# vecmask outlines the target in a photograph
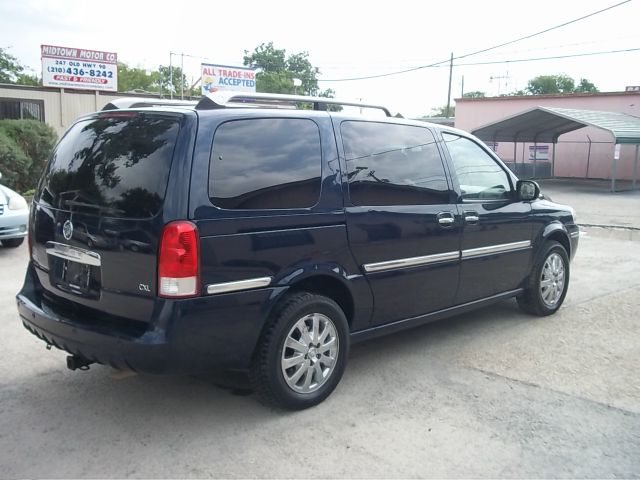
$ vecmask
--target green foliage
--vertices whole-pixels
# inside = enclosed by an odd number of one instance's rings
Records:
[[[47,161],[57,140],[57,136],[54,130],[45,123],[34,120],[0,120],[0,170],[3,175],[2,182],[6,184],[11,188],[20,192],[34,188],[43,171]]]
[[[544,75],[535,77],[529,81],[525,91],[514,92],[513,94],[530,94],[534,95],[547,94],[562,94],[592,92],[599,92],[598,88],[591,82],[585,78],[581,78],[579,83],[576,87],[574,79],[564,74],[558,75]]]
[[[155,87],[155,80],[152,74],[149,74],[146,70],[141,68],[131,67],[124,63],[120,62],[118,64],[118,91],[125,92],[135,90],[141,90],[151,92]]]
[[[432,117],[454,117],[455,115],[455,106],[450,106],[448,114],[447,113],[447,106],[445,105],[437,108],[433,108],[430,113],[431,118]]]
[[[262,43],[251,53],[245,50],[243,65],[260,70],[256,77],[256,89],[260,92],[294,94],[300,94],[333,98],[334,92],[330,89],[319,91],[318,82],[319,69],[311,64],[308,53],[304,52],[287,55],[286,50],[275,48],[272,41],[267,44]],[[296,87],[293,82],[293,78],[301,80],[301,86]]]
[[[565,93],[572,93],[575,88],[575,84],[574,80],[566,75],[560,74],[562,75],[541,75],[529,80],[526,90],[533,95]]]
[[[17,58],[7,52],[6,49],[0,48],[0,83],[9,83],[23,85],[30,85],[37,86],[41,84],[37,76],[25,72],[25,67],[19,62]]]
[[[31,163],[30,160],[14,139],[8,136],[4,131],[0,129],[0,172],[2,172],[2,177],[1,182],[14,190],[20,190],[21,180],[27,173]]]
[[[486,93],[481,91],[471,91],[463,94],[463,98],[482,98],[486,97]]]
[[[581,78],[579,83],[577,86],[574,91],[577,93],[592,93],[599,92],[599,90],[593,83],[588,80],[584,78]]]
[[[161,65],[158,70],[149,72],[143,68],[133,67],[119,61],[118,66],[118,91],[123,92],[138,90],[150,93],[161,93],[165,96],[169,96],[172,90],[174,96],[180,95],[181,89],[181,78],[184,82],[184,92],[187,97],[191,94],[190,85],[187,80],[180,67],[171,67]],[[199,95],[199,89],[196,94]],[[170,74],[172,69],[173,75]]]

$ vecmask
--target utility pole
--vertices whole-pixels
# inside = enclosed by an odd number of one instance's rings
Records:
[[[172,52],[170,52],[170,56],[169,75],[169,83],[170,99],[173,99],[173,79],[172,60]]]
[[[181,53],[181,100],[184,100],[184,76],[185,78],[184,71],[184,53]]]
[[[461,98],[464,97],[464,75],[462,75],[461,84]]]
[[[453,53],[451,53],[450,62],[449,78],[448,89],[448,94],[446,112],[446,117],[449,118],[450,116],[450,111],[451,89],[452,80],[453,62]]]

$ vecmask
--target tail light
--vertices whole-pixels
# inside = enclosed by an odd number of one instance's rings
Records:
[[[176,221],[168,224],[164,227],[161,238],[158,260],[158,280],[159,296],[173,298],[198,296],[199,292],[199,239],[197,230],[194,224],[184,221]]]

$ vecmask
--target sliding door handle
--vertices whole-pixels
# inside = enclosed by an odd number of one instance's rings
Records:
[[[446,227],[451,226],[455,223],[455,219],[453,213],[449,212],[440,212],[437,216],[438,222],[440,226]]]

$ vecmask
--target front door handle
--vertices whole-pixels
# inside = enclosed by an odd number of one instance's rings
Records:
[[[455,223],[455,219],[453,213],[449,212],[441,212],[437,214],[438,223],[443,227],[447,227],[452,225]]]
[[[477,224],[479,221],[479,216],[477,212],[473,211],[465,211],[464,214],[464,219],[466,223],[471,224]]]

